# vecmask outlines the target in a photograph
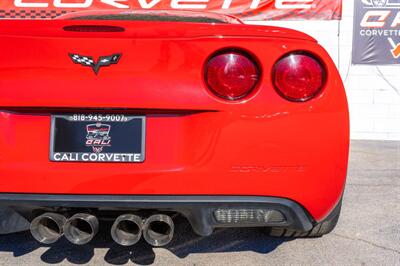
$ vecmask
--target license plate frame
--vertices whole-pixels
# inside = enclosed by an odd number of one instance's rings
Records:
[[[142,163],[145,161],[146,127],[146,117],[138,115],[110,114],[52,114],[51,119],[50,146],[49,160],[53,162],[73,162],[96,163]]]

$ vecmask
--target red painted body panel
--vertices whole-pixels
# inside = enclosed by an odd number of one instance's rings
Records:
[[[334,64],[327,53],[310,37],[291,30],[260,26],[188,23],[163,23],[108,21],[1,21],[0,26],[0,48],[3,52],[0,66],[0,192],[82,194],[213,195],[273,196],[291,199],[301,204],[318,221],[326,217],[340,199],[344,188],[348,159],[349,137],[348,107],[342,82]],[[50,114],[68,111],[78,113],[89,111],[106,113],[118,108],[120,113],[147,114],[146,137],[146,161],[138,164],[86,163],[58,163],[49,161]],[[203,81],[203,66],[210,55],[219,50],[228,47],[242,48],[252,54],[259,60],[262,70],[262,81],[252,95],[238,102],[228,102],[218,98],[208,91]],[[322,59],[327,69],[327,83],[322,93],[316,98],[305,103],[290,102],[279,96],[272,86],[271,73],[274,63],[285,54],[297,50],[309,51]],[[120,63],[102,69],[97,77],[90,68],[73,64],[67,53],[77,53],[96,57],[122,52]],[[76,33],[63,31],[62,26],[76,24],[118,25],[125,27],[126,31],[119,33]]]

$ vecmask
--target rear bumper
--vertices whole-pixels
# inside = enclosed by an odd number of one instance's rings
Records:
[[[273,110],[247,110],[243,107],[233,106],[231,110],[212,112],[185,112],[170,113],[128,110],[115,112],[133,115],[146,115],[146,160],[142,163],[107,163],[53,162],[49,160],[51,118],[52,113],[69,113],[57,110],[5,111],[0,111],[0,193],[76,195],[190,195],[260,196],[290,199],[304,207],[314,220],[319,222],[329,215],[339,200],[344,189],[347,166],[348,150],[348,133],[347,110],[337,111],[335,106],[330,106],[333,110],[324,109],[312,114],[305,110],[308,105],[293,105],[280,102],[270,106]],[[92,113],[104,113],[104,110],[99,110]],[[278,110],[288,110],[284,114]],[[324,108],[315,103],[313,110],[318,106]]]
[[[88,195],[66,195],[44,194],[18,194],[0,193],[0,206],[6,206],[22,212],[26,215],[37,209],[70,208],[74,209],[79,208],[92,209],[97,212],[112,210],[124,211],[125,210],[146,210],[171,211],[179,213],[186,217],[192,226],[193,230],[200,235],[206,236],[211,234],[214,228],[223,227],[241,227],[278,226],[298,230],[307,231],[312,229],[313,221],[303,207],[293,201],[283,198],[267,197],[233,196],[144,196]],[[283,215],[284,221],[276,222],[254,223],[239,223],[231,224],[218,222],[213,213],[218,209],[260,209],[277,211]]]

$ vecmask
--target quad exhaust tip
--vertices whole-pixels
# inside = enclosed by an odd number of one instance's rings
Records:
[[[130,246],[135,244],[141,239],[142,233],[142,226],[143,222],[141,217],[131,214],[125,214],[118,217],[115,221],[111,229],[111,235],[113,240],[120,245],[125,246]]]
[[[41,215],[37,217],[31,222],[30,229],[32,236],[39,242],[45,244],[50,244],[55,243],[58,239],[64,235],[69,242],[78,245],[82,245],[86,244],[92,240],[98,232],[99,228],[99,221],[94,215],[83,213],[79,213],[74,215],[68,219],[63,215],[49,212]],[[174,224],[172,219],[169,215],[159,214],[153,215],[149,217],[143,222],[142,218],[136,215],[130,214],[125,214],[118,217],[115,221],[111,229],[111,236],[115,242],[123,246],[130,246],[135,244],[141,239],[142,235],[147,243],[156,247],[164,246],[170,243],[174,235]]]
[[[143,227],[143,235],[146,242],[153,246],[159,247],[164,246],[171,242],[173,238],[174,232],[174,224],[172,219],[170,216],[162,214],[157,214],[151,216],[145,220]]]
[[[92,240],[97,233],[99,229],[99,224],[98,219],[94,216],[90,214],[82,213],[78,213],[69,218],[65,223],[63,228],[65,237],[72,243],[78,245],[82,245],[86,244]]]
[[[55,213],[44,213],[33,220],[30,225],[30,231],[33,237],[39,242],[43,244],[51,244],[56,242],[63,234],[63,227],[67,220],[65,216]]]

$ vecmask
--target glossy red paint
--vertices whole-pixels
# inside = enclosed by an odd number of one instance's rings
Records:
[[[298,202],[318,221],[324,218],[334,207],[341,197],[345,184],[349,144],[349,123],[347,102],[342,82],[335,66],[326,51],[311,38],[299,32],[275,27],[226,24],[143,22],[134,21],[0,21],[0,48],[2,52],[0,69],[0,192],[80,194],[213,195],[273,196],[287,198]],[[50,113],[79,112],[112,112],[147,115],[145,163],[133,164],[93,163],[58,163],[49,161]],[[220,50],[229,48],[242,49],[258,60],[261,70],[261,82],[251,94],[238,101],[223,100],[208,90],[204,81],[204,66],[210,56]],[[317,97],[304,103],[290,102],[279,95],[272,85],[272,70],[276,62],[286,53],[300,50],[310,52],[323,60],[327,71],[326,85]],[[89,54],[96,58],[117,52],[123,53],[118,65],[102,68],[97,76],[89,69],[72,63],[67,53]],[[107,25],[124,27],[124,32],[78,32],[64,31],[63,27],[73,25]]]

